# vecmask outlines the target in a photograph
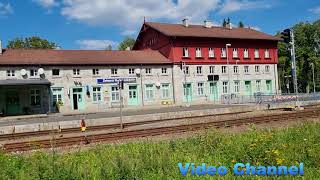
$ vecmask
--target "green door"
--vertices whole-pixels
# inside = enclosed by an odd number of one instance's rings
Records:
[[[192,88],[191,83],[188,83],[183,85],[184,87],[184,101],[187,102],[191,102],[192,100]]]
[[[128,105],[137,105],[139,104],[138,99],[138,90],[137,85],[129,85],[129,92]]]
[[[266,83],[266,92],[269,96],[270,95],[273,93],[272,90],[272,81],[271,80],[267,80]]]
[[[17,92],[13,91],[11,92],[7,92],[6,97],[6,114],[8,115],[12,115],[21,114],[20,102],[19,95]]]
[[[210,82],[210,98],[209,96],[210,100],[214,101],[218,100],[218,91],[217,82]]]
[[[72,99],[73,110],[84,110],[85,108],[85,102],[84,97],[83,88],[73,88]]]
[[[251,96],[252,94],[252,90],[251,81],[245,81],[245,95],[247,96]]]

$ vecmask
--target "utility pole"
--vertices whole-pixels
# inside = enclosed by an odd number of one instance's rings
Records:
[[[124,84],[123,80],[119,80],[121,81],[118,81],[119,94],[120,98],[120,128],[123,129],[123,106],[122,108],[123,104],[123,99],[122,94],[123,84]]]
[[[315,78],[314,65],[314,63],[311,63],[313,74],[313,89],[314,95],[316,93],[316,89]]]
[[[292,29],[290,29],[291,45],[291,55],[292,63],[293,77],[294,85],[294,89],[296,96],[296,107],[300,108],[299,98],[298,97],[299,93],[298,91],[297,74],[296,60],[295,55],[295,46],[294,33]]]

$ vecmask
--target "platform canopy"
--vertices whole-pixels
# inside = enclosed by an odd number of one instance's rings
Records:
[[[48,85],[52,84],[46,79],[9,79],[5,80],[0,80],[0,86],[11,86],[28,85]]]

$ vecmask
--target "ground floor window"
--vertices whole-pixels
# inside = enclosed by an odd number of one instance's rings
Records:
[[[111,89],[111,101],[116,102],[120,101],[120,97],[119,90],[118,86],[112,86]]]
[[[223,82],[223,93],[226,94],[228,93],[228,82]]]
[[[203,96],[204,94],[204,83],[198,83],[198,94],[199,96]]]
[[[256,92],[261,92],[261,82],[262,81],[258,80],[256,82]]]
[[[101,96],[102,98],[101,91],[101,87],[93,87],[93,94],[92,92],[93,101],[96,102],[101,101],[102,100]]]
[[[39,106],[41,105],[41,101],[40,90],[38,89],[32,89],[30,92],[30,104],[33,106]]]
[[[154,91],[153,84],[147,84],[146,87],[145,92],[146,96],[146,100],[152,100],[154,97]]]
[[[55,106],[58,104],[56,103],[63,104],[63,96],[62,98],[63,92],[63,88],[52,88],[52,94],[53,106]]]
[[[234,84],[234,91],[235,93],[239,93],[240,91],[240,82],[239,81],[235,81]]]
[[[161,85],[162,97],[164,99],[166,99],[170,97],[170,85],[168,84],[163,84]]]

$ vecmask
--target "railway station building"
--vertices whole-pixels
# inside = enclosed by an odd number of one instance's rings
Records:
[[[113,108],[119,108],[121,95],[123,99],[123,106],[137,108],[144,106],[153,106],[158,107],[172,105],[211,103],[225,103],[226,99],[251,98],[258,94],[271,95],[278,93],[277,62],[277,43],[280,39],[249,28],[216,27],[206,20],[203,25],[190,25],[185,19],[182,24],[172,24],[145,22],[142,27],[132,51],[82,50],[0,49],[0,114],[5,115],[34,114],[59,112],[63,113],[108,111]],[[119,89],[118,81],[123,81],[123,89]]]

